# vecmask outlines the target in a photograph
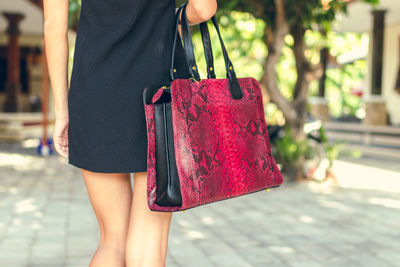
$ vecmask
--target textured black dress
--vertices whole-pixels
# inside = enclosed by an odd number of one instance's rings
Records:
[[[96,172],[115,173],[141,172],[147,170],[147,138],[145,117],[142,96],[145,86],[170,81],[169,72],[175,17],[175,0],[82,0],[80,19],[78,25],[72,73],[68,98],[69,125],[68,132],[69,154],[68,163],[77,167]],[[177,46],[182,48],[181,43]]]

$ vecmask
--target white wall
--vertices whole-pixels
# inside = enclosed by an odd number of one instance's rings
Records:
[[[384,48],[383,69],[383,73],[382,94],[386,101],[388,113],[389,113],[391,118],[391,122],[395,125],[400,125],[400,94],[394,90],[397,77],[398,70],[400,66],[400,60],[399,62],[400,54],[400,23],[397,23],[386,27],[384,35]],[[366,91],[369,95],[371,90],[371,74],[372,50],[370,45],[368,57],[368,70],[366,78]]]
[[[387,108],[391,118],[393,124],[400,125],[400,94],[394,90],[398,72],[400,65],[400,60],[399,62],[400,54],[400,23],[389,26],[385,29],[384,52],[383,72],[383,76],[382,93],[387,102]]]

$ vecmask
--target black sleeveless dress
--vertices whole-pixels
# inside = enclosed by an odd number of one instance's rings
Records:
[[[142,172],[147,170],[147,141],[146,124],[142,97],[143,89],[148,85],[170,81],[169,72],[175,17],[175,0],[82,0],[80,19],[78,23],[77,33],[68,99],[68,109],[69,117],[68,140],[69,154],[68,163],[80,168],[95,172],[114,173]],[[180,41],[177,48],[183,52]]]

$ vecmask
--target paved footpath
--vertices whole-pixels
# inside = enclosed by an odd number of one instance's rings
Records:
[[[193,267],[300,266],[310,267],[357,266],[400,266],[400,190],[385,190],[359,189],[353,184],[347,182],[347,187],[334,188],[311,182],[293,184],[285,183],[280,187],[267,192],[263,191],[173,214],[166,267]],[[0,149],[0,267],[56,267],[60,266],[87,267],[99,239],[96,219],[91,207],[79,169],[67,164],[63,158],[56,156],[46,158],[38,157],[32,151],[28,153],[2,145]],[[373,178],[382,183],[384,176]],[[352,166],[342,163],[346,169]]]

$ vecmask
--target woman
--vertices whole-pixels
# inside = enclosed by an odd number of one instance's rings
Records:
[[[100,228],[100,241],[90,263],[90,267],[149,266],[153,267],[165,266],[170,222],[172,213],[151,211],[147,205],[146,191],[147,179],[147,137],[142,93],[146,85],[156,84],[169,79],[169,67],[173,36],[175,9],[175,0],[83,0],[78,28],[69,91],[67,78],[68,46],[67,32],[68,22],[68,0],[44,0],[44,28],[45,44],[51,84],[54,97],[54,106],[56,118],[53,136],[55,149],[62,156],[68,158],[69,163],[80,168],[90,200]],[[217,0],[188,0],[187,13],[188,24],[193,25],[209,19],[215,14],[217,7]],[[130,173],[134,173],[134,182],[132,191]]]

